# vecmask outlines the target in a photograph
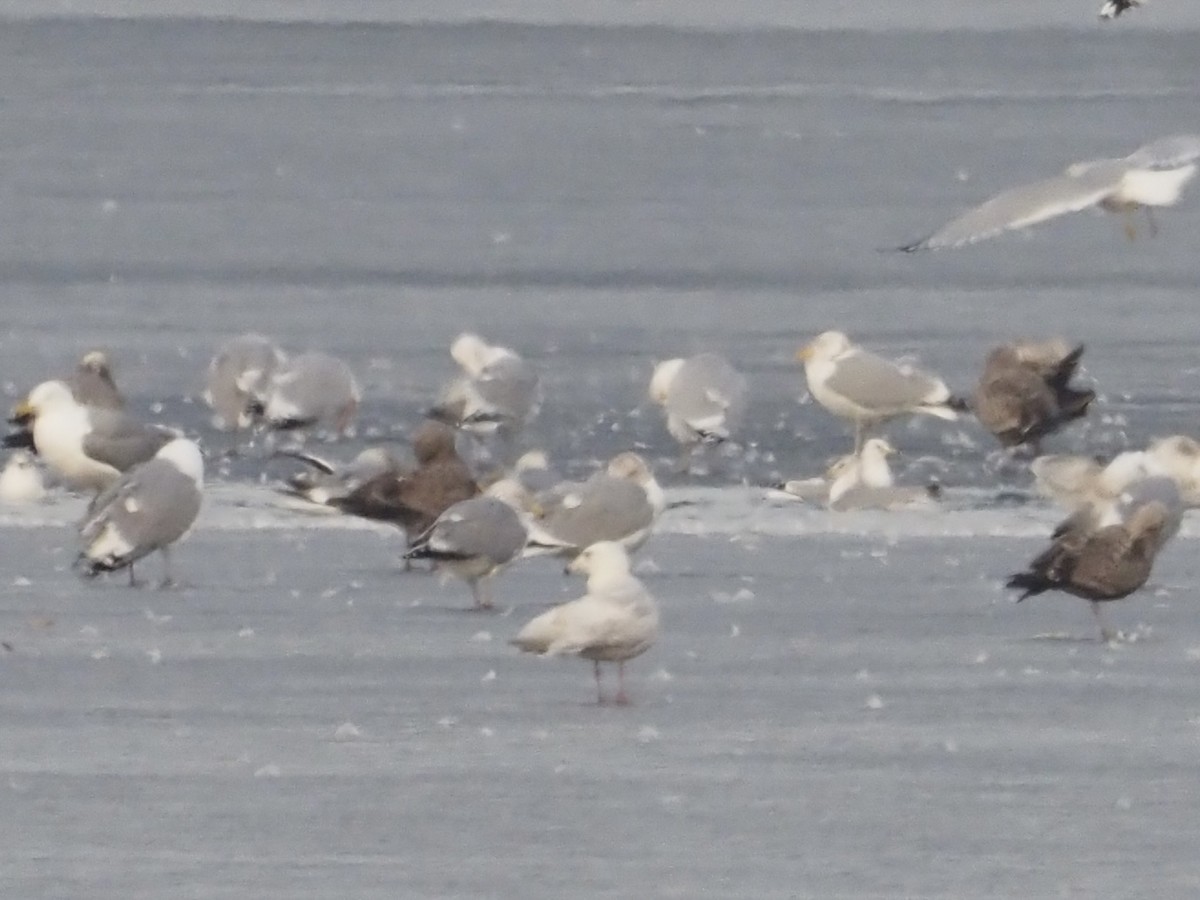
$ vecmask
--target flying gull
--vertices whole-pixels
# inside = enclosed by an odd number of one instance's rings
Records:
[[[804,366],[808,388],[814,399],[832,413],[855,422],[855,454],[861,449],[865,429],[871,425],[903,414],[924,413],[953,421],[965,406],[963,401],[954,397],[941,379],[908,365],[893,362],[852,344],[846,335],[837,331],[826,331],[797,352],[797,358]]]
[[[1139,209],[1145,210],[1151,234],[1158,232],[1150,209],[1171,206],[1178,202],[1183,189],[1196,173],[1196,161],[1200,156],[1200,135],[1181,135],[1157,140],[1120,159],[1103,159],[1073,163],[1063,174],[1007,190],[953,220],[927,237],[900,248],[907,252],[959,247],[996,236],[1006,231],[1025,228],[1071,212],[1076,212],[1095,206],[1125,215],[1125,232],[1131,240],[1136,236],[1132,214]]]
[[[1032,561],[1025,572],[1015,574],[1008,579],[1006,587],[1022,590],[1018,602],[1049,590],[1059,590],[1088,600],[1101,630],[1102,639],[1107,642],[1120,636],[1107,627],[1099,604],[1128,596],[1146,583],[1158,550],[1162,545],[1161,534],[1168,519],[1168,512],[1161,502],[1153,501],[1138,507],[1128,521],[1092,530],[1088,520],[1068,521],[1057,533],[1050,547]]]
[[[1095,397],[1095,391],[1072,387],[1069,382],[1075,374],[1084,349],[1082,344],[1072,347],[1059,340],[1041,341],[1015,341],[992,348],[986,359],[983,372],[972,399],[972,408],[981,424],[997,438],[1005,448],[1030,444],[1036,454],[1041,439],[1068,423],[1084,416]]]
[[[49,468],[72,488],[100,492],[118,479],[121,473],[153,457],[159,449],[179,435],[174,430],[141,423],[124,412],[83,406],[76,402],[64,381],[47,381],[35,387],[24,401],[15,408],[12,422],[30,424],[34,446]]]
[[[524,490],[512,479],[502,479],[489,487],[485,494],[455,503],[443,512],[426,531],[414,539],[404,558],[432,560],[468,583],[477,609],[490,609],[494,605],[487,585],[489,579],[521,555],[528,538],[522,508]]]
[[[618,690],[613,702],[624,705],[630,701],[624,687],[624,663],[648,650],[657,638],[659,623],[657,604],[641,582],[631,574],[628,555],[618,543],[600,542],[585,549],[567,566],[568,572],[587,574],[587,592],[584,597],[561,605],[531,620],[510,642],[521,650],[546,656],[573,655],[593,661],[598,703],[605,704],[600,667],[601,662],[618,662]]]
[[[203,475],[203,461],[199,448],[190,440],[178,438],[159,449],[154,458],[135,467],[122,476],[96,499],[80,529],[83,547],[76,564],[87,577],[128,567],[133,584],[133,563],[156,550],[162,554],[164,562],[164,586],[171,583],[169,547],[187,533],[195,521],[200,510]]]
[[[692,357],[671,359],[659,363],[652,374],[649,390],[651,400],[662,407],[666,416],[667,431],[683,448],[679,468],[686,470],[692,453],[698,446],[726,441],[739,426],[745,410],[747,394],[747,379],[724,358],[714,353],[703,353]]]
[[[267,391],[272,375],[286,360],[285,354],[273,341],[261,335],[249,333],[226,340],[217,350],[208,367],[203,397],[206,403],[213,411],[213,426],[221,430],[247,429],[255,423],[250,409]]]

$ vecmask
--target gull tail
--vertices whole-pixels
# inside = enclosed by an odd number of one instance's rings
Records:
[[[1016,602],[1020,602],[1031,596],[1035,596],[1048,590],[1051,586],[1043,577],[1031,572],[1021,572],[1013,575],[1008,579],[1005,586],[1010,589],[1017,589],[1022,591]]]

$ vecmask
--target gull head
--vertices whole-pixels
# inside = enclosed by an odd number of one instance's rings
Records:
[[[817,360],[831,359],[849,350],[852,346],[848,337],[840,331],[826,331],[818,336],[796,353],[796,361],[805,364]]]
[[[666,360],[657,364],[652,375],[649,387],[649,398],[658,405],[665,405],[670,388],[685,360],[680,358]]]
[[[428,419],[416,431],[412,440],[412,450],[419,465],[426,465],[439,459],[453,455],[456,451],[454,430],[442,423]]]
[[[450,353],[455,362],[470,375],[474,376],[479,374],[488,363],[492,349],[482,338],[472,333],[466,332],[459,335],[451,345]]]
[[[567,565],[566,572],[574,574],[585,574],[591,578],[597,576],[605,577],[629,574],[630,568],[629,558],[625,550],[619,543],[611,541],[603,541],[588,546]]]
[[[167,461],[185,475],[192,479],[198,487],[202,485],[204,469],[203,456],[198,444],[186,438],[176,438],[170,441],[157,451],[155,458]]]
[[[627,451],[614,456],[607,465],[606,471],[609,476],[628,480],[643,486],[654,480],[654,476],[644,458],[635,452]]]
[[[61,381],[55,380],[41,383],[32,390],[25,399],[13,409],[10,419],[11,424],[26,424],[49,410],[77,405],[68,385]]]

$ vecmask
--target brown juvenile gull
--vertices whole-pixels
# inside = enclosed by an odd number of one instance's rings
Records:
[[[345,496],[331,499],[331,504],[346,512],[373,520],[389,522],[404,530],[411,540],[428,529],[443,512],[455,503],[468,499],[480,492],[468,467],[456,451],[454,430],[438,421],[424,421],[415,432],[411,443],[417,466],[411,471],[386,471],[368,480]]]
[[[117,480],[122,472],[153,457],[158,450],[178,436],[177,432],[160,426],[143,424],[124,412],[79,405],[64,381],[48,381],[38,385],[14,411],[13,421],[30,423],[34,447],[50,469],[71,488],[99,492]]]
[[[613,702],[624,705],[630,701],[624,687],[624,663],[648,650],[657,639],[659,620],[657,604],[641,582],[630,573],[629,559],[624,549],[615,542],[600,542],[583,550],[567,567],[568,572],[587,574],[587,592],[585,596],[556,607],[530,621],[510,643],[522,650],[546,656],[573,655],[593,661],[598,703],[605,704],[600,667],[601,662],[618,662],[618,690]]]
[[[476,609],[492,609],[493,602],[487,586],[489,579],[520,556],[528,537],[523,513],[521,508],[524,491],[518,483],[510,479],[502,479],[489,487],[485,494],[455,503],[443,512],[427,530],[415,538],[405,555],[405,559],[429,559],[470,584]]]
[[[1105,159],[1077,162],[1068,167],[1063,174],[1007,190],[953,220],[927,237],[899,249],[907,252],[960,247],[990,238],[1009,230],[1025,228],[1071,212],[1076,212],[1095,206],[1125,215],[1125,232],[1131,240],[1136,236],[1132,214],[1144,208],[1152,236],[1157,228],[1151,213],[1151,208],[1171,206],[1178,202],[1184,188],[1197,172],[1196,160],[1200,158],[1200,135],[1180,135],[1157,140],[1120,159]]]
[[[203,461],[199,448],[191,441],[179,437],[162,447],[152,459],[131,469],[96,499],[79,531],[84,547],[75,564],[88,576],[129,567],[132,584],[132,566],[138,560],[156,550],[162,554],[164,562],[164,585],[172,583],[168,547],[184,536],[192,526],[200,510],[203,475]]]
[[[641,546],[648,538],[655,523],[665,508],[665,494],[644,459],[634,452],[624,452],[613,458],[605,469],[584,482],[561,485],[537,496],[526,555],[550,554],[573,557],[592,544],[603,541],[615,541],[631,552]]]
[[[1100,603],[1126,597],[1144,585],[1149,576],[1170,513],[1161,502],[1153,501],[1138,507],[1128,521],[1092,530],[1090,520],[1073,517],[1061,526],[1050,547],[1031,562],[1027,571],[1015,574],[1006,583],[1007,587],[1023,591],[1017,602],[1049,590],[1059,590],[1088,600],[1100,627],[1103,640],[1110,641],[1119,636],[1104,623]]]
[[[251,408],[266,391],[274,373],[286,360],[285,354],[273,341],[259,334],[249,333],[229,339],[219,346],[208,367],[203,398],[213,412],[213,426],[221,430],[247,429],[255,423]]]
[[[835,415],[855,422],[855,454],[861,449],[865,430],[871,425],[900,415],[922,413],[953,421],[966,404],[954,396],[940,378],[905,364],[896,363],[854,345],[843,332],[826,331],[798,351],[797,360],[803,363],[809,391],[815,400]]]
[[[354,420],[361,398],[361,390],[352,372],[344,361],[323,352],[310,351],[291,358],[275,369],[268,383],[250,409],[271,429],[288,430],[318,426],[330,428],[338,434],[345,434]]]
[[[1004,447],[1016,447],[1028,444],[1036,451],[1042,438],[1056,431],[1067,423],[1084,416],[1095,397],[1094,391],[1074,388],[1069,383],[1076,371],[1084,349],[1082,344],[1071,348],[1065,342],[1054,340],[1041,342],[1015,341],[992,348],[986,359],[983,372],[972,401],[972,408],[981,424],[993,434]]]
[[[681,445],[680,469],[686,471],[694,451],[700,446],[727,441],[740,425],[745,411],[748,390],[746,378],[723,357],[714,353],[702,353],[691,357],[671,359],[659,363],[652,374],[649,390],[650,399],[664,409],[668,433]]]

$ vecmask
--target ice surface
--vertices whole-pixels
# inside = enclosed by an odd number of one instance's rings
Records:
[[[1002,459],[977,425],[914,421],[889,425],[900,483],[942,482],[946,497],[934,512],[835,514],[769,496],[765,484],[819,471],[852,440],[847,429],[807,401],[793,352],[808,337],[835,326],[889,357],[910,356],[967,390],[990,344],[1021,334],[1059,334],[1086,342],[1085,368],[1101,394],[1093,420],[1048,442],[1054,451],[1112,453],[1200,422],[1195,200],[1160,215],[1160,236],[1126,243],[1117,221],[1085,216],[953,255],[914,258],[886,253],[996,189],[1196,126],[1196,4],[1160,0],[1116,28],[1095,25],[1087,2],[761,4],[739,22],[765,31],[722,33],[735,5],[238,3],[243,18],[416,17],[575,18],[583,27],[254,25],[235,22],[14,21],[0,29],[5,202],[0,203],[0,381],[9,399],[103,345],[137,413],[181,426],[205,440],[212,482],[195,535],[174,553],[180,590],[129,590],[118,577],[83,584],[69,571],[81,499],[0,511],[0,875],[6,897],[456,898],[1197,896],[1195,789],[1200,736],[1197,523],[1191,515],[1144,591],[1108,611],[1133,642],[1101,646],[1085,603],[1055,596],[1013,605],[1000,585],[1038,550],[1059,513],[1032,495],[1025,466]],[[658,461],[674,502],[636,568],[664,608],[661,643],[627,667],[633,708],[596,708],[587,664],[521,657],[505,643],[522,621],[583,589],[549,561],[523,561],[496,579],[497,614],[468,613],[462,592],[400,570],[396,530],[285,506],[270,487],[289,471],[263,448],[211,433],[197,398],[208,357],[222,337],[252,329],[347,357],[365,382],[359,438],[318,450],[348,460],[366,443],[399,442],[452,369],[447,343],[466,327],[518,348],[543,369],[548,401],[530,436],[574,476],[632,445]],[[642,399],[654,360],[711,348],[725,352],[753,381],[743,455],[715,455],[703,480],[664,476],[676,450]],[[144,12],[148,4],[7,3],[0,13]],[[876,31],[782,31],[804,7],[804,27],[824,29],[842,13]],[[659,20],[668,27],[590,27]],[[156,12],[198,12],[182,0]]]

